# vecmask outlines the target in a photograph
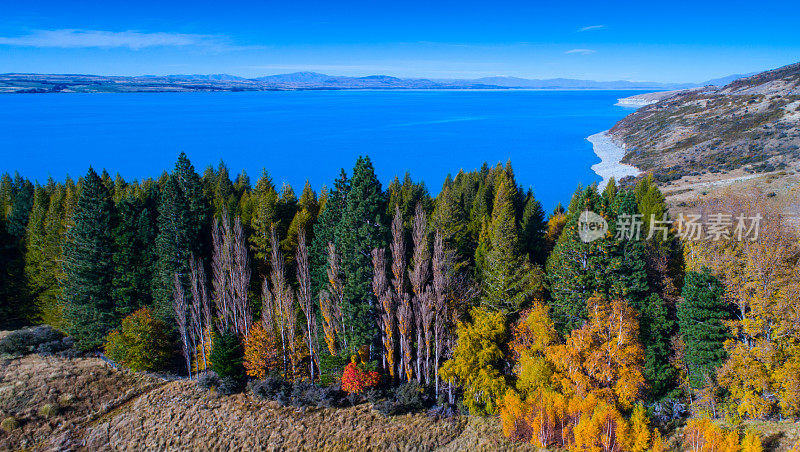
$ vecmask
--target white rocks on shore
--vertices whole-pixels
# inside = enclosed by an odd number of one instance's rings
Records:
[[[628,176],[638,176],[641,172],[635,167],[631,165],[620,163],[625,154],[625,149],[616,143],[606,130],[592,135],[586,138],[593,146],[594,152],[602,161],[590,167],[593,171],[603,178],[598,187],[600,190],[604,189],[612,176],[616,181]]]

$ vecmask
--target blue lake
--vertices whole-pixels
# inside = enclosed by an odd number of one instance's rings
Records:
[[[589,167],[599,161],[585,137],[608,128],[633,110],[615,106],[616,99],[637,93],[629,91],[294,91],[290,92],[79,94],[36,94],[0,95],[0,172],[19,170],[22,175],[44,182],[49,175],[61,181],[67,173],[74,177],[84,175],[89,165],[123,175],[127,179],[153,177],[172,168],[179,152],[184,150],[199,171],[224,159],[233,174],[245,169],[254,183],[265,167],[278,185],[286,181],[300,191],[307,178],[316,189],[331,183],[343,166],[349,173],[358,155],[369,154],[384,185],[409,170],[414,180],[423,180],[433,194],[437,194],[446,175],[478,168],[485,160],[491,164],[511,159],[519,184],[532,187],[548,210],[559,201],[566,203],[579,183],[584,185],[601,180]]]

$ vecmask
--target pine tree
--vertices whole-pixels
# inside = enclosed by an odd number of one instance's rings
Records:
[[[371,287],[372,274],[371,257],[371,250],[386,246],[385,207],[385,202],[380,183],[377,179],[369,157],[359,157],[355,165],[346,204],[336,231],[337,249],[341,249],[342,269],[347,278],[344,287],[345,304],[342,308],[345,318],[347,343],[355,348],[371,342],[376,333],[375,310]]]
[[[519,239],[517,235],[514,200],[516,199],[516,188],[510,178],[501,176],[493,203],[494,207],[488,231],[488,247],[485,259],[485,267],[480,270],[483,277],[483,295],[481,301],[483,305],[493,310],[501,310],[507,312],[517,311],[524,303],[530,294],[525,280],[526,276],[524,271],[527,264],[520,254]]]
[[[113,294],[117,313],[123,317],[139,309],[138,308],[152,305],[152,294],[150,288],[155,268],[155,227],[157,208],[156,193],[152,191],[145,194],[145,200],[132,196],[126,196],[117,204],[118,222],[114,231],[115,249],[113,258],[115,267],[113,282]]]
[[[554,248],[547,261],[547,277],[550,284],[552,315],[558,330],[564,334],[581,325],[587,317],[586,302],[598,289],[598,283],[605,281],[605,263],[607,255],[605,240],[600,239],[587,243],[583,242],[579,236],[579,217],[586,210],[602,215],[599,196],[594,186],[584,189],[577,189],[568,210],[567,221]]]
[[[34,196],[34,186],[28,180],[24,179],[17,173],[9,184],[8,178],[4,178],[3,187],[7,213],[0,252],[0,284],[0,324],[7,328],[16,327],[28,322],[32,316],[32,305],[28,294],[25,276],[25,234],[33,204]]]
[[[101,346],[106,334],[117,325],[112,296],[113,254],[113,239],[112,235],[114,208],[109,191],[95,171],[91,167],[82,184],[80,194],[74,215],[74,226],[67,232],[67,240],[64,247],[64,312],[67,323],[67,332],[75,339],[77,348],[88,350]]]
[[[535,197],[532,191],[529,189],[525,197],[524,206],[520,220],[520,239],[522,251],[528,256],[530,262],[536,264],[544,266],[547,257],[545,241],[545,234],[547,230],[547,224],[545,220],[545,215],[540,202]]]
[[[161,198],[158,210],[158,234],[156,238],[156,252],[157,256],[156,275],[153,286],[154,315],[172,326],[173,309],[171,300],[174,288],[175,273],[179,274],[182,282],[187,283],[189,272],[189,262],[193,254],[195,257],[207,255],[208,231],[210,226],[208,204],[203,193],[203,186],[199,177],[185,154],[181,153],[172,174],[166,179],[161,192]]]
[[[250,224],[252,232],[249,238],[250,248],[254,261],[254,268],[256,275],[256,280],[262,280],[268,274],[268,262],[271,254],[270,243],[270,233],[272,226],[277,220],[277,209],[278,195],[271,178],[265,169],[263,170],[254,190],[251,198],[253,212]]]
[[[50,196],[46,188],[37,184],[35,188],[33,204],[26,232],[25,245],[26,253],[24,257],[26,287],[26,294],[30,297],[30,301],[38,305],[40,296],[48,289],[45,268],[49,256],[45,255],[46,241],[46,219],[50,201]]]
[[[350,188],[350,182],[343,168],[339,176],[334,183],[334,188],[328,195],[324,205],[321,209],[314,230],[314,234],[310,250],[312,274],[312,292],[319,293],[328,283],[327,269],[328,257],[328,244],[332,243],[337,246],[336,232],[344,210]]]
[[[680,334],[686,346],[685,355],[685,363],[689,373],[688,378],[693,388],[698,388],[707,383],[707,379],[713,379],[717,368],[721,365],[727,355],[723,344],[730,336],[728,329],[724,322],[732,317],[724,298],[724,285],[705,268],[701,272],[690,271],[686,273],[684,286],[682,292],[683,301],[677,305],[677,314]]]
[[[41,290],[38,297],[37,310],[42,321],[47,324],[61,328],[64,324],[61,301],[63,299],[61,283],[63,279],[63,272],[61,264],[64,243],[66,239],[67,223],[69,219],[67,210],[69,201],[69,185],[57,185],[51,197],[45,220],[45,234],[43,254],[44,261],[40,275],[40,283]]]

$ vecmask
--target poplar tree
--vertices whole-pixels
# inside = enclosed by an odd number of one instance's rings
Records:
[[[77,348],[88,350],[101,346],[108,332],[116,326],[116,321],[112,296],[113,254],[113,239],[112,235],[114,207],[107,187],[94,170],[90,168],[82,184],[79,197],[73,218],[74,226],[68,231],[64,251],[64,312],[67,323],[66,328],[69,335],[75,339]]]

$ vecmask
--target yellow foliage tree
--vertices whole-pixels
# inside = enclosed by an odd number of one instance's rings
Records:
[[[250,329],[244,341],[244,366],[248,375],[262,380],[270,371],[279,369],[280,359],[278,347],[275,337],[263,327],[261,323],[255,323]]]
[[[638,341],[638,323],[635,311],[623,300],[616,299],[610,301],[596,295],[588,300],[589,321],[581,328],[573,331],[565,344],[548,347],[548,356],[560,373],[560,383],[563,390],[583,397],[593,393],[607,402],[625,409],[630,408],[643,387],[645,381],[642,373],[643,365],[643,350]]]
[[[763,452],[763,448],[760,437],[757,432],[752,430],[748,430],[742,440],[741,447],[741,452]]]
[[[649,426],[649,422],[643,403],[637,403],[633,410],[630,421],[631,425],[630,432],[626,446],[626,450],[632,452],[643,452],[647,451],[651,441],[651,432]]]
[[[718,379],[721,386],[729,391],[740,415],[755,418],[765,417],[778,409],[786,416],[800,416],[800,351],[796,344],[800,343],[800,305],[796,301],[800,296],[800,261],[796,258],[800,250],[797,234],[784,220],[781,207],[763,193],[752,192],[740,194],[729,193],[719,198],[705,201],[700,207],[700,211],[732,213],[735,228],[728,239],[687,241],[685,249],[687,271],[707,266],[724,283],[728,300],[737,309],[737,319],[729,323],[733,338],[725,344],[729,359],[719,370]],[[756,240],[746,237],[740,240],[740,225],[749,226],[748,220],[760,215]]]
[[[505,340],[507,333],[504,315],[498,311],[493,312],[480,308],[474,308],[472,312],[472,322],[467,323],[461,322],[457,328],[457,342],[451,359],[444,363],[441,370],[441,376],[446,381],[457,381],[464,388],[464,404],[472,414],[494,414],[500,401],[506,392],[508,386],[500,367],[504,356],[500,346]]]

